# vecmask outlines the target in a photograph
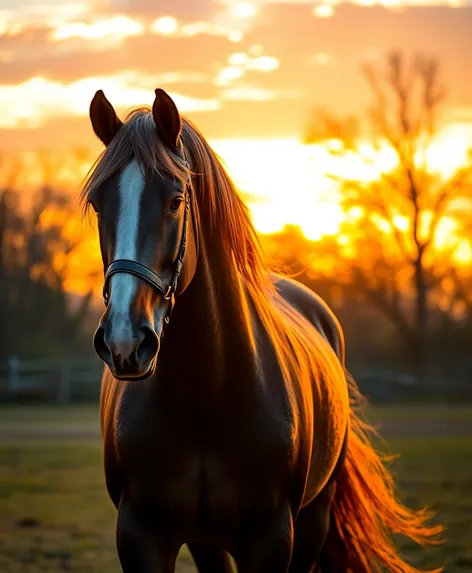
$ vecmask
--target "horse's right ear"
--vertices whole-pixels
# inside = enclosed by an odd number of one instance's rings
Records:
[[[98,90],[92,100],[90,107],[90,117],[93,129],[98,138],[103,142],[105,146],[109,145],[122,125],[123,125],[121,121],[117,116],[112,104],[106,98],[102,90]]]

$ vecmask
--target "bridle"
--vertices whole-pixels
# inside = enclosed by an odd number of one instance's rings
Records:
[[[169,324],[175,302],[175,294],[177,289],[178,281],[182,268],[186,249],[187,233],[187,225],[189,217],[191,193],[191,182],[189,180],[186,186],[185,199],[185,209],[183,229],[182,233],[180,246],[177,258],[173,266],[173,273],[170,282],[167,283],[157,274],[153,270],[139,262],[129,259],[116,259],[109,265],[105,273],[103,291],[103,295],[105,306],[108,306],[109,296],[109,286],[111,276],[117,273],[128,273],[148,283],[158,291],[168,303],[168,308],[164,320],[164,328]]]

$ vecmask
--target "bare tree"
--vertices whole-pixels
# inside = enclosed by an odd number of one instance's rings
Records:
[[[408,63],[399,52],[387,56],[385,67],[364,66],[363,71],[373,93],[373,105],[367,117],[372,142],[377,150],[388,148],[396,157],[396,168],[382,172],[377,180],[366,182],[348,178],[340,180],[342,203],[348,216],[344,229],[348,241],[336,253],[352,281],[362,293],[394,323],[406,344],[419,377],[425,376],[428,330],[432,307],[440,308],[439,301],[446,293],[445,285],[456,273],[457,262],[453,260],[460,240],[456,219],[472,209],[472,160],[447,178],[438,173],[428,161],[428,153],[440,130],[440,110],[445,98],[445,91],[439,82],[439,67],[436,61],[420,56]],[[361,122],[353,118],[343,121],[324,114],[316,114],[309,128],[307,140],[311,142],[335,138],[339,144],[335,152],[357,151]]]
[[[70,310],[64,285],[68,270],[68,262],[71,254],[79,245],[81,237],[72,240],[64,236],[63,229],[64,218],[77,216],[67,198],[44,185],[38,192],[27,210],[21,208],[18,191],[8,189],[0,190],[0,246],[1,250],[0,265],[0,308],[3,327],[0,332],[0,359],[5,359],[11,354],[44,354],[74,351],[73,345],[82,335],[81,328],[89,310],[91,293],[83,298],[82,303],[74,313]],[[46,216],[52,208],[64,214],[60,219],[53,214]]]

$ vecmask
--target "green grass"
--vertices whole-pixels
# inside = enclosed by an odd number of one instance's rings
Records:
[[[24,432],[32,429],[39,428],[58,432],[69,429],[80,430],[79,428],[99,430],[98,405],[73,405],[69,406],[49,405],[40,406],[0,405],[0,433],[19,429]],[[460,422],[469,423],[472,428],[472,404],[461,406],[453,406],[449,405],[441,406],[369,406],[366,413],[369,420],[373,425],[394,423],[398,424],[410,422],[437,422],[438,424],[450,422]]]
[[[398,490],[408,506],[418,508],[426,505],[436,513],[435,522],[441,523],[446,529],[444,536],[446,543],[432,553],[426,555],[416,546],[407,542],[403,545],[405,552],[415,563],[424,567],[433,567],[440,563],[444,563],[446,572],[472,572],[472,437],[425,439],[414,438],[389,441],[389,450],[402,455],[393,465],[394,474],[397,479]]]
[[[62,571],[70,567],[72,571],[84,573],[115,573],[120,570],[116,554],[114,530],[115,510],[106,493],[101,463],[101,447],[99,442],[92,443],[58,440],[44,443],[22,442],[0,445],[0,569],[1,573],[14,572],[29,573]],[[181,573],[193,571],[190,556],[183,550],[178,568]],[[34,527],[24,527],[24,520],[34,520]]]
[[[114,573],[120,570],[116,555],[114,533],[115,511],[106,493],[101,462],[101,446],[99,440],[15,440],[0,442],[0,572],[36,573],[41,572],[58,573],[65,570],[87,573]],[[402,457],[393,464],[399,489],[410,506],[417,507],[428,505],[437,512],[436,520],[446,525],[446,543],[432,553],[426,554],[408,543],[401,548],[417,566],[428,568],[446,562],[445,572],[464,573],[472,571],[472,436],[434,439],[414,438],[388,441],[391,452],[400,453]],[[56,408],[0,408],[0,438],[2,427],[50,425],[59,429],[65,426],[96,423],[96,408],[75,407],[66,409]],[[188,573],[193,570],[188,554],[183,552],[179,564],[178,573]],[[402,407],[396,411],[389,407],[387,414],[391,419],[402,421],[410,419]],[[442,409],[442,416],[462,416],[462,410],[455,410],[448,414]],[[21,522],[25,519],[35,520],[32,527],[24,527]],[[433,418],[439,414],[433,411]]]
[[[433,420],[441,422],[452,421],[472,421],[472,405],[467,405],[448,405],[400,406],[396,405],[390,406],[369,406],[367,413],[368,418],[372,423],[394,421],[394,422],[409,421],[418,421]]]
[[[11,405],[0,405],[0,427],[11,424],[32,425],[42,424],[55,425],[85,423],[94,423],[98,421],[98,405],[83,404],[63,406],[59,405],[19,405],[13,404]],[[456,420],[472,420],[472,404],[464,405],[430,405],[400,406],[396,405],[390,406],[368,406],[368,418],[374,422],[395,420],[393,421],[426,420],[436,419],[441,421]]]
[[[98,406],[89,404],[69,405],[65,406],[59,405],[29,405],[27,406],[15,404],[9,405],[0,405],[0,431],[4,428],[8,427],[42,426],[40,425],[56,426],[98,423]]]

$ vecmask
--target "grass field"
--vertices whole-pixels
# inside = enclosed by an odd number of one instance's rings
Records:
[[[114,536],[115,511],[106,493],[101,464],[101,447],[97,438],[83,439],[78,432],[73,440],[65,436],[68,428],[96,428],[96,409],[84,407],[66,408],[16,408],[0,408],[0,572],[26,573],[70,571],[88,573],[114,573],[120,570],[116,556]],[[428,555],[406,543],[402,548],[416,565],[426,568],[445,563],[445,572],[464,573],[472,571],[472,434],[442,437],[416,436],[419,419],[425,420],[427,428],[438,418],[444,423],[472,420],[472,408],[435,408],[431,409],[389,408],[371,411],[371,419],[398,424],[404,431],[412,421],[416,420],[411,437],[388,440],[389,451],[400,453],[402,458],[393,464],[400,490],[410,505],[418,507],[427,504],[437,512],[436,520],[446,525],[446,544]],[[178,573],[189,573],[194,570],[188,555],[183,551],[179,562]],[[54,438],[32,439],[35,430],[46,427]]]

